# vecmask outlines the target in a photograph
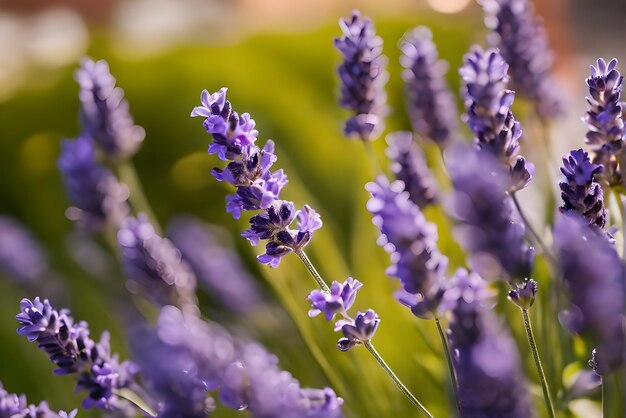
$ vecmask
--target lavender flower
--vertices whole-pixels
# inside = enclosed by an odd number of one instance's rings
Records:
[[[37,341],[40,349],[46,352],[57,367],[53,372],[58,375],[78,374],[77,391],[88,390],[88,396],[84,399],[82,405],[86,409],[96,406],[101,409],[123,411],[128,404],[113,394],[113,390],[131,386],[133,377],[137,370],[133,363],[126,361],[120,364],[117,355],[111,355],[110,350],[108,333],[103,333],[98,344],[89,338],[88,324],[84,322],[75,323],[68,310],[57,311],[53,309],[47,299],[42,302],[38,297],[33,300],[23,299],[20,304],[21,311],[16,317],[20,325],[17,330],[18,334],[26,336],[29,342]]]
[[[489,309],[489,294],[485,282],[475,273],[470,273],[460,268],[454,276],[452,284],[444,297],[447,305],[451,310],[450,326],[448,335],[453,356],[453,363],[458,381],[458,390],[461,418],[480,417],[497,417],[528,418],[532,417],[531,404],[520,362],[520,357],[513,339]]]
[[[81,119],[85,133],[96,141],[107,154],[114,158],[128,158],[135,154],[145,136],[145,132],[143,128],[135,124],[129,112],[128,102],[124,98],[124,93],[122,89],[115,86],[116,80],[110,73],[108,64],[103,60],[95,62],[88,58],[83,58],[81,62],[81,68],[76,71],[75,78],[80,85]]]
[[[315,290],[310,293],[307,299],[310,301],[313,308],[309,312],[309,316],[314,317],[323,312],[327,321],[331,321],[335,314],[341,314],[349,310],[355,300],[357,291],[362,287],[362,283],[350,277],[342,284],[334,280],[330,287],[330,294],[319,290]]]
[[[607,212],[604,205],[603,190],[599,183],[595,181],[596,177],[601,174],[604,169],[602,165],[593,164],[590,159],[588,154],[581,149],[570,151],[570,153],[563,157],[563,167],[560,169],[565,177],[565,181],[559,183],[561,194],[564,204],[560,208],[561,212],[565,213],[570,212],[575,212],[581,215],[591,224],[603,229],[606,223]]]
[[[178,217],[168,226],[168,236],[176,247],[180,250],[183,260],[187,262],[198,279],[200,285],[204,287],[207,292],[227,308],[237,312],[248,312],[258,306],[262,301],[260,296],[261,292],[252,276],[243,267],[243,262],[234,251],[220,242],[220,235],[227,233],[217,227],[206,224],[191,216]]]
[[[92,140],[84,135],[74,140],[66,140],[62,142],[62,151],[57,163],[63,177],[67,192],[73,205],[67,209],[66,214],[69,219],[77,222],[81,225],[93,230],[97,230],[109,225],[115,229],[130,211],[127,201],[129,196],[128,187],[119,181],[112,172],[99,164],[96,160],[94,145]]]
[[[397,180],[404,182],[404,188],[409,194],[410,199],[419,207],[423,209],[430,204],[435,203],[438,198],[438,194],[436,182],[425,161],[420,148],[414,142],[411,133],[407,132],[395,132],[387,136],[387,156],[392,162],[391,168],[395,175]]]
[[[494,31],[489,38],[491,45],[498,49],[510,67],[512,79],[512,84],[514,89],[534,102],[536,113],[543,118],[553,118],[559,116],[563,113],[563,104],[560,97],[560,90],[554,87],[555,82],[551,73],[551,69],[553,62],[553,55],[549,48],[548,42],[542,20],[534,15],[533,6],[531,0],[480,0],[482,5],[488,17],[485,21],[488,27]]]
[[[182,306],[193,305],[195,296],[196,277],[186,263],[182,261],[180,251],[167,239],[159,236],[143,213],[136,218],[127,217],[118,232],[118,241],[121,248],[124,271],[131,285],[138,286],[140,291],[155,305],[160,306],[173,302],[173,298],[178,298],[177,302]]]
[[[403,54],[399,60],[404,69],[402,73],[408,102],[408,109],[414,130],[419,134],[434,141],[441,147],[446,147],[457,127],[457,112],[454,98],[448,87],[444,76],[448,69],[448,63],[439,59],[437,48],[433,41],[430,29],[422,26],[407,32],[401,40],[399,45]]]
[[[455,190],[450,197],[447,210],[458,222],[455,232],[457,239],[470,254],[470,264],[482,277],[491,280],[504,276],[509,282],[529,277],[535,250],[524,242],[524,224],[514,215],[512,199],[506,193],[508,183],[505,169],[486,151],[473,150],[461,145],[450,149],[446,156],[446,164]]]
[[[515,92],[505,89],[509,79],[507,73],[508,65],[497,51],[492,49],[485,51],[478,47],[464,57],[464,64],[459,70],[465,84],[464,93],[466,100],[467,113],[466,120],[475,137],[475,143],[478,148],[489,151],[509,169],[510,183],[507,188],[511,192],[523,189],[529,182],[534,172],[534,165],[526,162],[524,158],[518,155],[519,149],[519,142],[522,132],[510,109],[514,100]]]
[[[344,131],[346,135],[359,138],[364,141],[376,139],[384,129],[384,117],[387,111],[384,87],[388,79],[388,74],[386,70],[387,58],[382,54],[383,40],[376,34],[372,21],[368,18],[361,18],[359,11],[354,11],[349,19],[340,19],[339,24],[343,33],[343,37],[334,39],[335,47],[341,52],[344,62],[339,66],[338,71],[341,82],[341,96],[340,105],[355,114],[345,124]]]
[[[525,279],[522,284],[515,285],[513,289],[508,293],[508,298],[516,305],[522,309],[527,310],[534,304],[535,298],[538,291],[538,285],[536,281],[532,279]]]
[[[341,327],[340,328],[344,336],[338,342],[338,348],[342,351],[346,351],[358,344],[364,343],[372,339],[377,329],[381,319],[378,316],[372,309],[368,309],[365,313],[358,312],[353,320],[340,320],[335,324],[335,328]]]
[[[581,334],[594,344],[597,351],[594,357],[594,368],[598,374],[603,375],[620,367],[624,362],[625,338],[623,326],[624,297],[623,266],[615,249],[601,232],[589,226],[587,221],[574,212],[557,218],[553,234],[565,284],[569,291],[572,306],[568,311],[560,313],[560,321],[572,332]]]
[[[0,216],[0,270],[10,277],[14,278],[23,283],[33,283],[41,280],[43,275],[48,272],[49,267],[47,258],[42,248],[30,231],[23,225],[16,220],[7,216]]]
[[[3,387],[2,382],[0,382],[0,418],[75,418],[77,414],[77,410],[76,409],[67,414],[65,411],[59,411],[58,413],[49,409],[48,405],[45,401],[36,406],[37,405],[27,405],[27,401],[25,395],[19,395],[7,392]]]

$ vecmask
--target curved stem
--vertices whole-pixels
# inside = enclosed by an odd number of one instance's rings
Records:
[[[544,372],[538,352],[534,337],[528,311],[529,310],[521,308],[526,332],[533,357],[539,376],[542,388],[544,398],[548,412],[549,418],[555,418],[555,413],[553,404]]]
[[[423,415],[429,418],[433,418],[429,411],[424,407],[395,374],[376,350],[372,344],[370,339],[363,344],[366,348],[372,355],[377,361],[387,374],[414,405],[421,411]]]
[[[129,198],[132,205],[136,212],[141,212],[145,213],[151,223],[157,232],[157,233],[162,234],[161,228],[145,194],[140,180],[134,165],[130,160],[126,160],[117,163],[116,165],[118,174],[122,182],[129,188],[130,194]]]
[[[459,411],[461,410],[458,393],[458,384],[455,371],[453,365],[450,351],[446,336],[441,326],[439,318],[435,317],[436,326],[443,348],[447,363],[455,400],[457,408]]]
[[[298,250],[293,252],[298,256],[317,283],[320,288],[325,292],[330,294],[330,289],[321,276],[317,271],[306,254],[303,250]]]
[[[534,229],[528,220],[523,211],[515,193],[511,193],[510,195],[519,214],[525,226],[532,236],[534,240],[541,249],[544,255],[554,264],[556,263],[556,260],[547,246],[543,241],[538,234]]]

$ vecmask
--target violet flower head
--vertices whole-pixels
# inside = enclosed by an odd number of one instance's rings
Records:
[[[110,72],[107,62],[103,60],[95,61],[84,57],[81,61],[81,68],[76,71],[75,78],[80,86],[79,96],[81,104],[81,119],[85,133],[96,141],[101,148],[110,156],[114,158],[128,158],[135,154],[145,137],[145,132],[143,128],[135,124],[133,119],[129,112],[128,102],[124,99],[124,93],[121,88],[115,87],[116,81]]]
[[[420,208],[424,208],[430,204],[436,203],[438,199],[438,194],[437,185],[433,176],[425,161],[424,156],[420,148],[413,140],[411,132],[395,132],[388,135],[386,139],[388,144],[386,153],[391,162],[391,168],[395,175],[397,180],[404,182],[404,188],[409,194],[410,199]]]
[[[64,183],[72,205],[66,212],[67,217],[85,227],[94,230],[100,229],[108,225],[116,229],[130,210],[128,204],[129,190],[127,186],[119,181],[113,172],[99,164],[96,159],[95,150],[93,142],[89,137],[81,136],[74,140],[64,140],[61,145],[62,149],[58,161],[58,166],[63,178]]]
[[[520,146],[519,142],[522,132],[519,124],[510,109],[516,93],[505,88],[509,80],[507,73],[508,65],[497,50],[491,49],[484,51],[480,47],[476,47],[464,57],[464,65],[458,70],[465,84],[464,93],[467,108],[466,121],[475,136],[475,143],[477,148],[489,151],[507,167],[509,171],[510,183],[507,189],[512,192],[522,189],[528,184],[534,172],[534,165],[526,162],[524,158],[518,155]]]
[[[117,235],[122,254],[122,259],[124,271],[129,281],[129,285],[140,288],[130,290],[138,290],[145,294],[154,305],[160,306],[175,302],[181,305],[194,304],[195,296],[196,277],[186,263],[182,260],[180,251],[166,238],[161,237],[157,234],[145,215],[141,214],[136,218],[129,217],[125,219]]]
[[[44,401],[39,404],[40,405],[27,404],[26,396],[7,392],[3,387],[2,382],[0,382],[0,418],[75,418],[77,414],[77,410],[76,409],[68,413],[64,411],[59,411],[58,413],[49,409],[48,404]]]
[[[314,317],[323,312],[327,321],[332,320],[335,315],[345,313],[351,307],[355,300],[357,291],[362,287],[362,283],[350,277],[342,284],[334,280],[330,287],[330,294],[319,290],[313,290],[307,298],[311,303],[313,309],[309,310],[309,316]]]
[[[592,163],[587,152],[580,149],[571,151],[568,155],[563,157],[563,167],[560,169],[565,177],[565,181],[560,182],[561,195],[564,204],[559,208],[562,213],[575,212],[581,215],[587,220],[590,225],[594,225],[602,229],[606,225],[607,211],[604,205],[603,190],[600,184],[596,181],[596,177],[603,172],[604,166]]]
[[[448,306],[452,310],[448,334],[454,367],[458,381],[458,390],[461,418],[482,417],[496,417],[529,418],[533,416],[530,399],[520,361],[520,356],[515,343],[507,330],[489,309],[489,293],[486,288],[486,282],[475,273],[469,273],[463,269],[459,269],[452,280],[452,284],[444,297]]]
[[[522,309],[528,310],[534,303],[536,295],[538,291],[538,285],[536,281],[532,279],[525,279],[521,284],[517,284],[508,294],[509,300]]]
[[[456,131],[458,115],[454,98],[445,80],[445,74],[449,68],[447,62],[440,60],[436,46],[432,39],[432,32],[426,27],[421,26],[408,31],[401,40],[399,45],[402,52],[400,63],[404,69],[402,75],[405,85],[405,91],[407,96],[408,110],[414,130],[420,135],[431,139],[441,147],[445,147],[451,139],[451,135]]]
[[[0,271],[22,283],[33,283],[39,281],[49,270],[48,261],[43,249],[30,231],[23,225],[15,219],[5,216],[0,215]]]
[[[196,218],[189,216],[177,217],[168,227],[168,237],[180,251],[183,259],[191,268],[198,280],[200,286],[214,299],[222,305],[235,312],[248,312],[261,304],[260,290],[256,284],[255,279],[243,266],[244,264],[235,251],[227,245],[221,242],[220,238],[227,233],[215,226],[206,224]]]
[[[553,54],[549,47],[547,38],[542,19],[534,15],[534,8],[531,0],[480,0],[487,15],[485,21],[489,29],[493,30],[488,39],[492,46],[499,49],[501,54],[510,67],[512,86],[517,92],[533,101],[537,113],[540,117],[549,119],[560,116],[563,112],[563,106],[560,89],[554,87],[555,82],[551,73],[553,61]]]
[[[507,195],[507,178],[505,169],[489,153],[459,145],[449,149],[446,158],[446,164],[455,190],[449,198],[447,210],[457,221],[455,235],[463,248],[470,253],[470,265],[484,278],[490,280],[503,278],[510,282],[518,281],[529,276],[532,269],[534,249],[526,244],[524,237],[525,227],[514,211],[511,197]]]
[[[364,313],[358,312],[353,321],[349,321],[341,320],[336,323],[335,328],[340,328],[344,336],[338,342],[338,348],[342,351],[346,351],[358,344],[362,344],[372,339],[376,332],[380,322],[380,319],[373,309],[369,309]]]
[[[350,18],[338,20],[344,36],[334,39],[335,47],[340,51],[344,60],[337,70],[341,81],[341,106],[355,114],[345,124],[344,131],[346,135],[359,138],[364,141],[376,139],[384,129],[384,117],[387,113],[386,98],[384,87],[388,79],[388,74],[386,70],[387,58],[382,54],[383,42],[381,38],[377,36],[372,21],[368,18],[362,18],[358,11],[353,11]]]
[[[625,336],[622,324],[624,307],[624,268],[614,247],[606,238],[602,232],[588,225],[588,221],[574,212],[559,215],[556,222],[553,233],[565,285],[569,291],[571,303],[570,309],[558,315],[561,323],[572,332],[580,334],[596,347],[595,370],[600,376],[620,367],[624,363]]]
[[[120,364],[117,355],[111,355],[110,350],[108,333],[103,333],[101,340],[97,343],[90,338],[88,326],[85,322],[75,323],[68,310],[55,311],[47,300],[41,301],[38,297],[33,300],[23,299],[20,304],[21,312],[15,317],[20,324],[17,330],[18,334],[26,336],[29,342],[37,342],[40,349],[46,352],[57,367],[54,371],[55,375],[78,374],[77,391],[87,391],[88,393],[82,404],[85,409],[96,407],[106,410],[124,411],[129,404],[112,393],[116,389],[130,387],[134,375],[137,371],[135,364],[127,361]]]

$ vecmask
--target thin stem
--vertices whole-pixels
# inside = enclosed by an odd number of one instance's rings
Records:
[[[129,188],[130,194],[130,200],[132,205],[136,212],[142,212],[146,214],[150,222],[158,233],[161,234],[161,228],[145,194],[140,180],[133,163],[129,160],[125,160],[117,163],[116,165],[118,174],[122,182]]]
[[[457,408],[459,411],[461,410],[458,393],[458,384],[455,371],[453,365],[450,351],[446,336],[441,326],[439,318],[435,317],[436,326],[443,348],[447,363],[455,400]]]
[[[298,256],[317,283],[320,288],[326,293],[330,293],[330,289],[316,269],[313,265],[310,260],[306,254],[303,250],[298,250],[294,252]]]
[[[528,310],[523,308],[521,309],[526,332],[531,350],[540,380],[544,398],[548,412],[549,418],[555,418],[554,406],[552,401],[547,382],[541,362],[535,341],[530,320]]]
[[[371,141],[367,140],[368,139],[363,139],[362,141],[372,165],[372,167],[376,170],[377,174],[382,174],[383,172],[381,166],[372,146]]]
[[[601,376],[601,381],[602,403],[602,417],[604,418],[608,418],[609,406],[607,390],[607,383],[605,378]]]
[[[384,360],[376,350],[372,344],[371,340],[367,340],[364,344],[366,348],[372,355],[377,361],[387,374],[414,405],[421,411],[423,415],[429,418],[434,418],[430,413],[417,399],[402,382],[389,367]]]
[[[510,195],[519,214],[523,222],[537,244],[539,246],[540,246],[543,253],[552,263],[556,264],[556,261],[554,257],[547,246],[543,241],[538,234],[534,229],[528,220],[523,211],[515,193],[511,193]]]

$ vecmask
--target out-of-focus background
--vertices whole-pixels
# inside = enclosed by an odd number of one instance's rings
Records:
[[[291,177],[284,198],[315,206],[326,223],[310,247],[311,255],[328,279],[344,280],[350,274],[365,283],[357,308],[375,307],[383,319],[377,338],[378,348],[435,416],[446,416],[445,386],[446,377],[433,323],[418,320],[392,299],[395,284],[383,274],[389,258],[375,243],[376,232],[365,209],[367,195],[362,186],[374,175],[361,144],[347,140],[340,133],[345,114],[336,104],[338,82],[334,71],[340,60],[331,40],[340,33],[336,21],[356,7],[374,20],[390,61],[388,91],[391,110],[387,130],[410,128],[404,108],[397,42],[406,30],[422,24],[431,27],[442,58],[450,62],[449,82],[456,93],[460,87],[456,69],[472,42],[486,45],[482,9],[471,0],[302,1],[270,0],[49,0],[0,0],[0,214],[13,216],[28,226],[45,247],[52,271],[46,281],[33,287],[0,275],[0,380],[9,391],[27,393],[31,402],[48,399],[54,409],[73,409],[82,397],[74,394],[72,377],[53,377],[47,357],[15,333],[19,299],[39,295],[52,298],[55,305],[71,307],[76,318],[88,320],[96,337],[102,329],[111,329],[113,349],[127,355],[125,320],[116,300],[124,281],[110,254],[98,240],[80,232],[63,216],[68,203],[56,165],[60,140],[79,134],[77,86],[72,75],[84,55],[108,61],[119,86],[124,89],[136,122],[147,130],[146,139],[134,162],[158,220],[165,225],[180,213],[191,213],[210,223],[224,226],[262,291],[269,307],[253,314],[236,317],[214,307],[209,296],[202,298],[206,314],[232,331],[262,341],[305,386],[331,385],[345,400],[350,417],[410,416],[411,407],[362,349],[345,355],[334,348],[337,337],[322,319],[308,320],[306,296],[313,283],[295,259],[288,259],[275,271],[254,262],[255,249],[238,236],[247,221],[235,221],[224,212],[225,185],[215,182],[209,171],[219,160],[205,155],[209,139],[198,122],[188,117],[203,88],[214,91],[225,85],[236,110],[253,114],[262,141],[272,137],[277,145],[278,164]],[[626,24],[625,0],[537,0],[537,13],[543,16],[555,55],[555,70],[569,113],[552,127],[554,155],[583,144],[584,129],[579,120],[584,111],[585,83],[589,65],[598,57],[617,58],[626,63],[626,46],[620,33]],[[463,264],[449,231],[443,229],[440,246],[457,265]],[[375,143],[376,152],[384,158],[384,140]],[[221,407],[216,417],[238,414]],[[532,190],[523,204],[533,207]],[[427,214],[432,219],[442,218],[442,211]],[[533,375],[531,361],[524,351],[529,373]],[[523,338],[523,331],[514,327],[515,338]],[[523,151],[532,160],[533,148]]]

